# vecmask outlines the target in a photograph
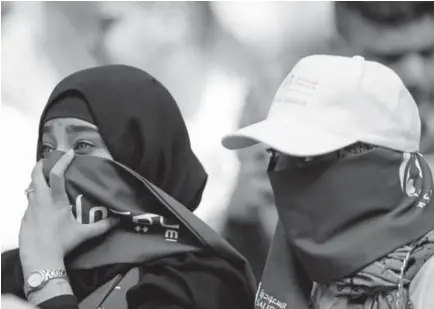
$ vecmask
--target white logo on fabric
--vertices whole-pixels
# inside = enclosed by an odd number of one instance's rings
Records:
[[[403,159],[399,171],[399,175],[401,184],[401,188],[408,196],[413,197],[420,197],[422,187],[420,184],[420,188],[417,188],[416,180],[417,181],[421,182],[424,176],[420,164],[418,154],[403,153]],[[417,207],[423,208],[430,202],[432,194],[432,190],[428,191],[430,192],[425,193],[417,204]],[[412,159],[417,170],[417,175],[412,175],[411,170],[412,168],[411,164],[413,164]]]
[[[430,201],[432,193],[432,191],[431,189],[428,193],[424,194],[422,198],[417,205],[417,207],[422,208],[424,208]]]
[[[415,156],[409,153],[403,153],[403,160],[400,166],[399,174],[400,178],[401,188],[408,196],[418,197],[420,193],[421,189],[417,190],[415,183],[415,177],[412,177],[411,172],[411,166],[408,165],[413,163],[410,161],[413,160],[418,171],[417,177],[423,178],[422,170],[420,166],[419,162]]]
[[[94,206],[96,207],[92,207],[89,212],[89,222],[95,223],[96,214],[99,212],[101,214],[101,218],[103,219],[107,218],[108,214],[108,211],[106,207],[100,206]]]
[[[138,232],[143,232],[145,233],[149,230],[148,227],[142,227],[138,225],[136,225],[134,229]]]
[[[318,82],[305,77],[299,76],[295,74],[290,74],[284,81],[278,91],[274,100],[274,102],[291,103],[301,105],[306,105],[307,101],[315,92],[318,86]]]
[[[97,217],[101,220],[107,218],[110,212],[123,216],[127,216],[132,218],[132,221],[135,225],[133,229],[138,233],[147,233],[152,226],[157,223],[163,228],[165,229],[164,236],[167,241],[174,242],[178,242],[179,234],[180,224],[169,224],[166,222],[164,217],[156,214],[148,213],[139,215],[131,216],[131,212],[126,212],[116,211],[103,206],[94,206],[89,209],[89,224],[97,222]],[[82,201],[83,195],[81,194],[77,196],[75,206],[76,216],[76,220],[80,223],[84,222],[83,206]]]
[[[96,214],[100,212],[101,218],[100,220],[104,219],[108,217],[108,210],[106,207],[102,206],[95,206],[89,209],[89,224],[97,222],[96,221]],[[82,201],[83,195],[81,194],[77,196],[75,204],[76,206],[76,219],[79,223],[83,223],[84,219],[83,214],[83,210]]]
[[[171,241],[176,242],[178,238],[178,232],[174,230],[166,230],[165,237],[167,241]]]
[[[137,232],[145,232],[149,231],[149,228],[154,225],[156,219],[158,221],[160,226],[166,229],[164,234],[167,241],[173,242],[177,242],[178,238],[178,231],[181,225],[177,224],[170,224],[166,223],[164,217],[156,214],[141,214],[143,215],[132,216],[133,222],[139,224],[135,228]]]
[[[261,289],[262,282],[261,284],[260,282],[257,292],[255,302],[255,306],[260,308],[263,309],[278,309],[276,308],[284,309],[287,307],[287,303],[282,301],[280,301],[276,298],[266,293],[264,289]]]

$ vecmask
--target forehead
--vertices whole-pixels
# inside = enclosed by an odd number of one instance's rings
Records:
[[[48,121],[44,124],[43,131],[43,133],[47,133],[57,129],[61,129],[69,131],[89,131],[98,132],[97,127],[93,124],[83,120],[75,118],[56,118],[58,119],[53,119]]]
[[[368,56],[371,54],[376,55],[387,54],[391,53],[396,54],[409,53],[419,51],[430,47],[434,47],[434,36],[433,32],[434,26],[434,17],[428,16],[419,19],[406,24],[395,26],[382,25],[371,22],[354,13],[349,13],[343,21],[343,25],[346,39],[357,52]]]

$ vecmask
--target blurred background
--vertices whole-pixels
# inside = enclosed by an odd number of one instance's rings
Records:
[[[237,152],[226,151],[220,144],[221,137],[237,128],[265,118],[273,96],[279,85],[296,61],[305,56],[318,53],[361,54],[387,64],[397,70],[411,87],[412,93],[421,101],[426,115],[432,115],[434,68],[434,42],[432,18],[422,22],[427,7],[414,8],[406,2],[402,5],[373,2],[365,6],[362,2],[354,6],[329,2],[58,2],[9,2],[1,1],[1,108],[0,131],[2,144],[1,161],[1,252],[17,246],[20,221],[26,207],[25,189],[29,183],[31,171],[35,163],[37,128],[40,114],[53,87],[64,77],[78,70],[104,64],[127,64],[143,69],[159,79],[169,90],[177,101],[186,120],[194,150],[204,165],[209,175],[209,181],[197,215],[218,231],[250,260],[256,276],[260,277],[277,218],[273,205],[273,198],[266,174],[267,154],[261,145]],[[404,29],[407,20],[418,23],[408,31]],[[425,132],[430,132],[430,126],[425,126]],[[397,32],[390,34],[387,29]]]

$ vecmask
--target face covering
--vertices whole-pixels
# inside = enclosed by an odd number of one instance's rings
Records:
[[[133,171],[117,162],[102,158],[90,156],[76,156],[65,173],[65,182],[67,194],[71,204],[71,210],[77,221],[83,224],[89,224],[108,217],[116,217],[121,219],[121,224],[98,240],[93,240],[80,246],[68,256],[67,264],[70,269],[87,269],[117,263],[141,263],[174,254],[185,252],[210,252],[223,258],[233,263],[241,263],[244,267],[245,275],[254,283],[250,268],[243,257],[224,241],[221,237],[183,206],[160,189]],[[64,153],[55,151],[50,153],[44,161],[44,173],[48,181],[50,170]]]
[[[63,79],[54,89],[41,116],[38,141],[37,160],[41,160],[43,127],[48,120],[65,117],[70,117],[85,120],[95,125],[107,148],[114,160],[133,170],[154,184],[193,212],[199,204],[207,179],[207,175],[202,165],[192,150],[186,126],[176,102],[167,89],[151,75],[139,69],[123,65],[109,65],[91,68],[76,72]]]
[[[317,163],[298,168],[291,168],[269,173],[279,215],[279,220],[256,300],[256,308],[260,308],[271,299],[291,307],[306,308],[312,281],[325,284],[337,279],[347,276],[403,245],[421,237],[433,227],[434,217],[434,209],[430,204],[432,189],[432,176],[428,165],[420,154],[405,154],[380,147],[365,153],[341,159]]]

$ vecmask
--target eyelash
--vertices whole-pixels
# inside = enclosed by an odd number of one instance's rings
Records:
[[[90,148],[94,148],[95,146],[94,144],[88,141],[85,141],[81,140],[77,142],[76,142],[74,146],[74,150],[77,152],[81,150],[77,147],[80,145],[85,145],[85,151],[86,151]]]
[[[89,153],[86,151],[90,148],[94,148],[95,146],[93,143],[85,140],[80,140],[75,143],[73,148],[76,153],[81,154],[85,154]],[[41,149],[42,157],[44,157],[46,153],[48,153],[56,149],[52,146],[48,144],[44,144]],[[86,146],[82,148],[86,149],[84,151],[78,146],[82,145]]]

